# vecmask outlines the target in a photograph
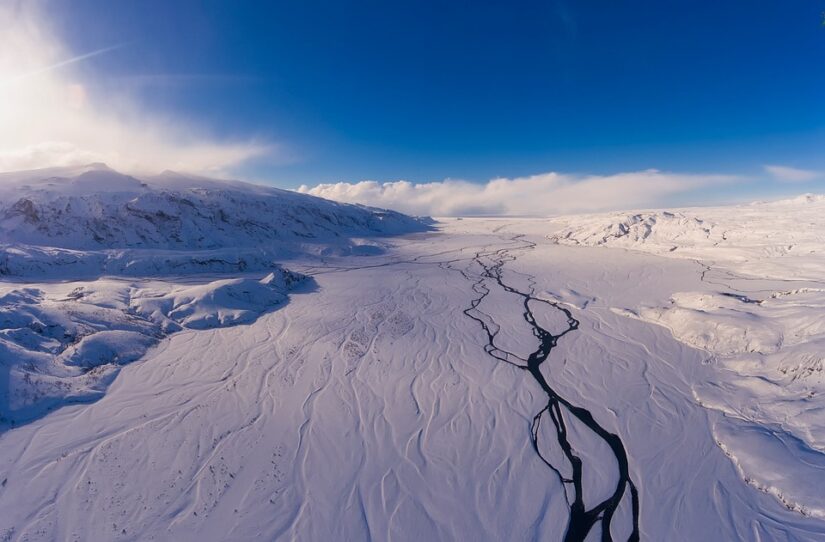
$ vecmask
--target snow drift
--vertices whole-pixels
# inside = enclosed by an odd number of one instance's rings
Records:
[[[286,302],[288,290],[306,278],[280,268],[259,280],[248,278],[226,279],[196,284],[175,283],[157,280],[135,282],[113,278],[87,282],[65,282],[26,287],[0,287],[0,422],[15,424],[35,418],[67,402],[90,401],[101,396],[122,365],[137,360],[164,337],[183,328],[202,329],[251,323],[262,313]]]

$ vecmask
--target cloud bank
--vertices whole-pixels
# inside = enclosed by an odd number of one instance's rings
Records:
[[[786,166],[774,165],[767,165],[763,167],[772,177],[778,181],[788,183],[798,183],[812,181],[823,176],[822,172],[800,169]]]
[[[271,144],[253,141],[229,142],[203,136],[205,130],[173,118],[167,118],[145,109],[133,97],[126,95],[94,95],[90,81],[79,69],[94,56],[117,53],[117,43],[96,51],[73,53],[60,44],[36,2],[0,2],[0,97],[0,171],[83,164],[90,162],[104,162],[117,169],[133,172],[145,172],[173,169],[205,173],[219,173],[250,158],[276,150]]]
[[[454,180],[416,184],[406,181],[380,183],[372,181],[349,183],[321,184],[315,187],[301,186],[297,191],[339,201],[388,208],[415,215],[446,216],[500,215],[519,216],[535,216],[657,206],[667,197],[716,184],[736,181],[738,177],[726,175],[703,175],[667,173],[656,170],[643,171],[601,176],[581,176],[551,173],[511,179],[497,178],[483,184]]]

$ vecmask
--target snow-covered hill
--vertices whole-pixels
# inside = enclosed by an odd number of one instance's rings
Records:
[[[426,222],[390,211],[338,203],[288,191],[231,181],[222,181],[171,173],[140,179],[116,172],[99,163],[86,166],[0,174],[0,275],[11,281],[0,285],[0,424],[26,422],[61,404],[99,398],[121,366],[140,357],[160,339],[183,328],[199,329],[247,323],[287,300],[287,292],[306,277],[288,270],[279,263],[288,258],[353,254],[380,254],[384,244],[377,237],[426,230]]]
[[[139,358],[166,336],[183,329],[204,329],[250,323],[263,313],[285,303],[289,290],[306,278],[276,266],[264,279],[231,278],[190,283],[148,279],[134,281],[112,278],[81,282],[52,282],[36,285],[0,285],[0,428],[4,423],[17,424],[39,417],[49,410],[70,402],[85,402],[100,398],[122,366]]]
[[[380,251],[379,245],[362,238],[426,230],[425,221],[386,210],[338,203],[298,193],[233,181],[222,181],[167,172],[161,175],[139,179],[113,171],[100,163],[87,166],[0,174],[0,273],[30,277],[34,273],[47,275],[55,262],[59,262],[61,276],[97,274],[134,274],[163,272],[161,262],[169,261],[169,272],[219,272],[264,269],[273,258],[282,259],[299,254],[368,254]]]
[[[727,415],[714,429],[717,441],[751,485],[778,497],[785,506],[811,516],[825,517],[825,500],[821,491],[825,461],[825,420],[823,416],[825,389],[825,275],[825,196],[805,195],[790,199],[744,205],[565,217],[550,221],[550,240],[563,245],[612,247],[695,261],[708,290],[675,292],[660,304],[615,308],[616,313],[664,326],[681,342],[707,352],[711,360],[722,369],[712,381],[693,384],[697,402]]]
[[[637,250],[662,255],[735,265],[739,271],[761,278],[800,279],[819,279],[825,276],[825,246],[823,242],[822,226],[825,213],[825,196],[809,194],[789,199],[732,206],[625,212],[560,217],[550,221],[550,240],[561,244],[610,247]]]

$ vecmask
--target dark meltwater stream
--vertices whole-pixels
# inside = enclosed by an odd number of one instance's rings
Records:
[[[485,351],[494,359],[508,363],[528,372],[547,396],[547,405],[533,419],[531,439],[533,447],[540,458],[557,476],[565,488],[565,495],[570,512],[564,541],[584,541],[597,523],[601,523],[601,541],[612,541],[611,525],[615,514],[627,491],[631,497],[632,529],[628,541],[639,541],[639,494],[630,477],[627,454],[621,439],[601,426],[587,409],[572,404],[556,392],[548,383],[540,369],[560,338],[578,328],[579,323],[568,309],[556,303],[535,297],[533,277],[527,276],[528,290],[522,291],[504,281],[503,272],[505,263],[516,259],[513,252],[533,249],[536,245],[517,236],[510,239],[523,244],[516,248],[505,248],[489,252],[477,252],[473,260],[480,268],[480,273],[461,271],[466,278],[473,281],[473,290],[479,295],[463,313],[480,324],[487,336]],[[611,449],[618,467],[618,482],[609,497],[589,508],[584,504],[583,473],[588,467],[568,438],[568,425],[578,423],[599,438]],[[498,287],[520,299],[523,310],[521,316],[530,327],[540,345],[526,359],[498,347],[495,341],[500,329],[491,316],[479,310],[479,305],[491,292],[491,287]],[[539,440],[539,427],[548,414],[554,426],[557,442],[572,474],[568,477],[563,475],[559,465],[555,465],[542,452]],[[567,328],[554,334],[537,324],[533,309],[540,304],[551,307],[565,315]]]

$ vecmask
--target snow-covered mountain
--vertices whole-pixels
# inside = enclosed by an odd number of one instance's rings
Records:
[[[181,249],[206,249],[255,246],[275,242],[319,243],[347,237],[399,233],[423,229],[421,222],[396,212],[334,202],[289,191],[238,182],[220,181],[171,173],[140,179],[118,173],[99,163],[82,168],[60,171],[46,170],[36,177],[33,172],[0,176],[0,218],[0,242],[29,244],[74,249],[128,248]]]
[[[362,238],[426,230],[426,221],[386,210],[339,203],[279,189],[233,181],[222,181],[168,172],[152,177],[138,178],[113,171],[101,163],[80,167],[0,174],[0,273],[11,275],[47,274],[54,260],[61,263],[61,274],[130,274],[155,272],[160,259],[180,272],[244,270],[263,268],[273,257],[281,259],[297,254],[321,254],[376,253],[380,248]],[[138,257],[132,257],[134,250],[155,250],[161,253],[140,252]],[[147,257],[155,262],[147,267]]]
[[[12,282],[0,283],[0,424],[28,421],[61,404],[99,398],[123,364],[135,360],[169,334],[184,328],[203,329],[246,323],[286,301],[288,291],[306,278],[283,267],[287,258],[379,254],[385,244],[379,237],[427,230],[426,221],[385,210],[337,203],[297,193],[234,181],[223,181],[171,173],[141,179],[118,173],[99,163],[86,166],[0,174],[0,274]]]

